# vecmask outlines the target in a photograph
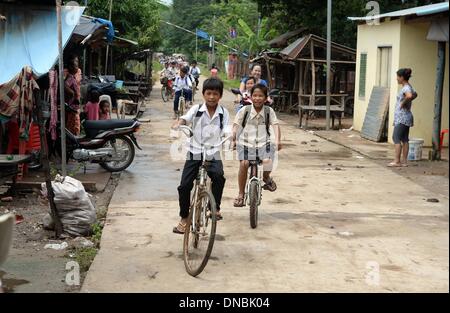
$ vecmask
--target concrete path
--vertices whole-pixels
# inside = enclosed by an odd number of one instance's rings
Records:
[[[284,150],[280,151],[280,161],[274,176],[279,188],[275,193],[264,192],[258,229],[250,229],[248,208],[233,208],[232,202],[237,193],[237,161],[225,161],[226,184],[223,202],[224,220],[218,223],[218,233],[210,261],[202,274],[194,279],[185,272],[182,256],[182,236],[173,234],[172,229],[178,221],[177,187],[180,179],[183,162],[170,160],[170,147],[171,103],[162,103],[157,84],[147,106],[151,123],[145,125],[138,139],[145,151],[138,151],[136,161],[130,169],[124,172],[111,202],[99,252],[84,282],[82,292],[388,292],[449,291],[449,260],[448,195],[435,194],[390,169],[375,163],[350,150],[300,130],[287,118],[282,120]],[[231,95],[227,91],[223,103],[233,112]],[[439,198],[439,203],[426,202],[430,198]]]

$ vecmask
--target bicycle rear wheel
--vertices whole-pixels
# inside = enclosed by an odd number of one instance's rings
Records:
[[[250,184],[249,191],[249,196],[250,216],[250,222],[251,228],[255,228],[257,227],[258,219],[258,206],[259,198],[258,200],[259,187],[257,182],[253,180]]]
[[[166,86],[162,86],[161,91],[161,95],[164,102],[167,102],[169,99],[169,94],[168,90]]]
[[[186,231],[184,235],[183,249],[184,261],[186,270],[190,275],[195,277],[201,273],[205,267],[208,261],[212,251],[214,243],[216,230],[216,205],[214,197],[210,191],[203,191],[198,195],[197,202],[195,205],[195,210],[191,209],[188,222],[186,226]]]

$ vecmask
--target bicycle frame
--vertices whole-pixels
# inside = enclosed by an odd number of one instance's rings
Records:
[[[208,182],[207,167],[210,161],[207,161],[207,151],[211,149],[216,148],[221,146],[227,141],[231,138],[231,135],[220,142],[218,145],[212,146],[202,145],[202,164],[200,167],[198,175],[193,188],[194,192],[191,199],[191,205],[190,210],[194,210],[192,216],[193,219],[191,224],[194,232],[198,232],[197,227],[196,219],[198,218],[198,214],[196,211],[198,207],[197,203],[199,194],[204,190],[208,189]],[[203,226],[203,222],[207,227],[208,220],[207,216],[207,212],[203,212],[203,220],[200,221],[199,227]],[[183,125],[178,128],[183,131],[185,130],[189,131],[189,136],[185,133],[188,137],[193,134],[193,130],[189,127]]]
[[[250,205],[249,200],[249,192],[250,186],[253,181],[256,181],[258,185],[258,207],[261,203],[262,199],[262,177],[262,171],[263,173],[262,166],[262,162],[258,160],[256,161],[250,161],[249,171],[248,176],[249,178],[246,184],[245,191],[245,201],[246,205]]]

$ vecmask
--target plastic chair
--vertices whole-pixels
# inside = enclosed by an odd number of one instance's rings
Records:
[[[449,129],[444,129],[443,131],[442,129],[440,136],[440,140],[439,151],[443,151],[442,150],[444,139],[445,134],[448,134],[449,133]]]

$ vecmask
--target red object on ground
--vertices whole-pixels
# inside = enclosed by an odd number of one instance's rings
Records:
[[[447,134],[449,133],[449,129],[445,129],[441,131],[440,140],[439,152],[440,151],[441,151],[443,146],[444,138],[444,136],[447,132]]]
[[[24,221],[24,217],[21,215],[16,214],[15,217],[15,223],[16,225],[22,223]]]
[[[25,141],[19,140],[19,127],[17,122],[10,121],[7,125],[8,125],[9,138],[8,141],[7,154],[14,154],[15,151],[18,150],[18,154],[24,155],[29,154],[33,151],[40,151],[41,146],[39,128],[38,124],[32,123],[30,125],[29,136],[29,140]],[[26,164],[19,165],[20,173],[17,177],[17,180],[22,180],[23,174],[27,173],[28,167]]]

